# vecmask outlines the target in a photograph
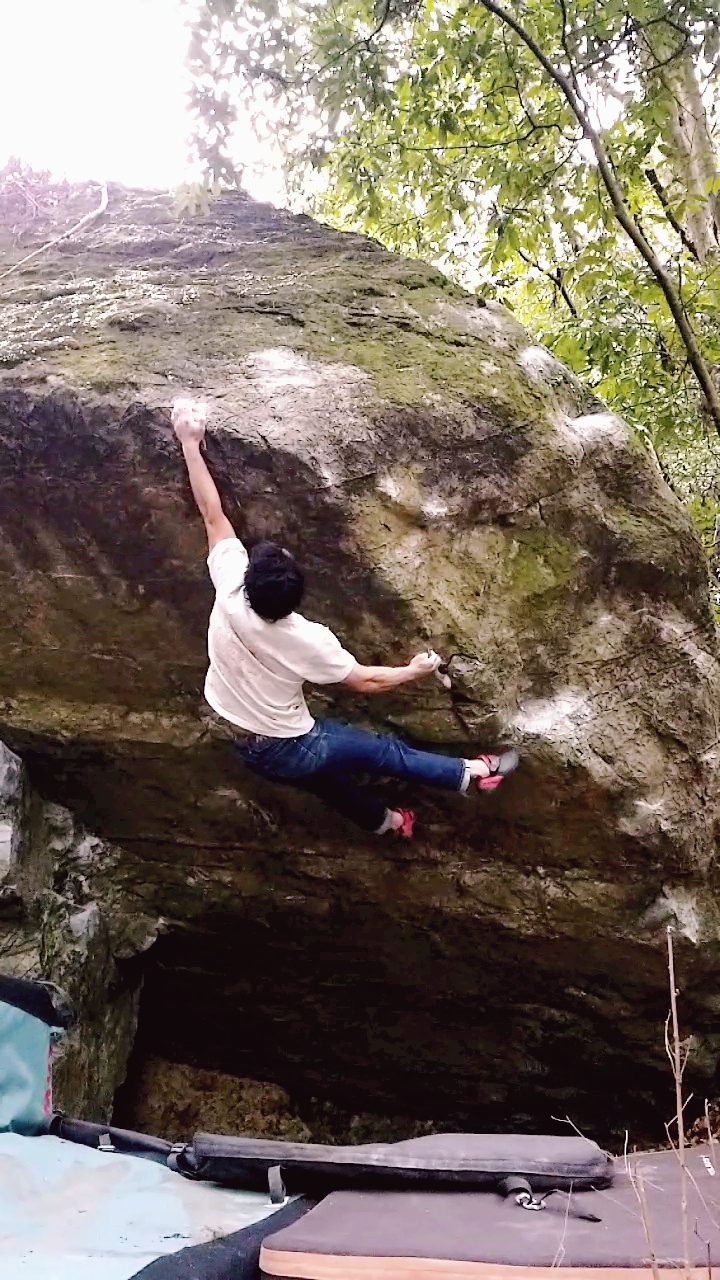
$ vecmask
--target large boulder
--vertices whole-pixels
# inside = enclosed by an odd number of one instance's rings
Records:
[[[124,959],[145,980],[136,1053],[266,1081],[346,1106],[477,1125],[544,1125],[558,1112],[597,1132],[663,1124],[672,1094],[662,1038],[667,998],[666,925],[676,930],[685,1024],[695,1037],[687,1079],[710,1092],[720,1053],[717,1025],[720,924],[715,856],[718,815],[718,661],[703,554],[688,520],[643,444],[498,305],[467,295],[428,267],[235,194],[216,201],[208,215],[177,222],[166,196],[112,189],[107,212],[0,283],[0,575],[0,735],[25,760],[33,786],[116,850],[110,913],[138,919],[139,959]],[[253,780],[202,711],[206,619],[212,602],[202,531],[167,414],[176,394],[202,394],[212,407],[208,457],[240,537],[282,539],[307,567],[307,615],[329,624],[363,663],[397,663],[430,644],[450,660],[451,691],[433,680],[383,698],[353,699],[335,687],[315,691],[313,709],[462,755],[512,741],[523,753],[520,771],[497,792],[468,799],[390,783],[386,789],[418,809],[417,839],[409,845],[363,836],[306,795]],[[108,1084],[83,1094],[86,1115],[108,1111]],[[21,256],[5,230],[6,264]]]

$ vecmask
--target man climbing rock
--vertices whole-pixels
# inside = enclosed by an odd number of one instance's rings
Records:
[[[364,830],[377,834],[392,832],[409,839],[415,818],[410,809],[389,809],[380,798],[354,784],[350,775],[358,772],[415,779],[445,789],[466,792],[473,781],[480,790],[496,788],[519,763],[515,750],[466,760],[414,749],[393,736],[375,735],[334,720],[312,720],[303,695],[303,682],[322,684],[341,683],[362,694],[381,693],[435,673],[442,660],[433,653],[419,653],[402,667],[369,667],[359,664],[329,629],[296,613],[304,593],[303,573],[288,551],[273,542],[258,543],[249,554],[222,510],[219,494],[200,451],[205,433],[206,406],[189,400],[176,400],[171,419],[183,452],[194,497],[205,524],[209,543],[208,567],[216,593],[208,634],[209,667],[204,692],[210,707],[233,726],[239,755],[253,773],[307,789]]]

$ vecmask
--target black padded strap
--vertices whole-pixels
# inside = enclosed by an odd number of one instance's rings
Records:
[[[52,984],[36,980],[26,979],[0,974],[0,1001],[20,1009],[51,1027],[65,1028],[73,1024],[75,1015],[68,997]]]
[[[165,1164],[172,1145],[167,1141],[148,1135],[87,1121],[78,1120],[65,1116],[61,1113],[55,1113],[50,1126],[51,1132],[56,1136],[81,1145],[107,1150],[111,1147],[120,1153],[135,1155]]]
[[[511,1175],[504,1178],[499,1182],[498,1187],[502,1195],[506,1197],[522,1193],[526,1193],[532,1195],[532,1188],[529,1181],[524,1177],[520,1175]]]
[[[184,1158],[188,1145],[183,1142],[172,1144],[171,1148],[166,1158],[167,1167],[173,1171],[180,1174],[188,1180],[200,1180],[199,1175],[190,1168]]]

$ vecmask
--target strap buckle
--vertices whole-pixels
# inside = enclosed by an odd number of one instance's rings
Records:
[[[510,1175],[500,1180],[499,1189],[505,1197],[514,1196],[515,1203],[521,1208],[532,1211],[542,1211],[545,1207],[545,1197],[541,1198],[536,1197],[527,1178],[520,1175]]]

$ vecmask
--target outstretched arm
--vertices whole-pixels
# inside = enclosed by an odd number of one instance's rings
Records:
[[[386,692],[403,684],[420,679],[438,670],[442,660],[438,655],[431,651],[416,655],[408,664],[398,667],[367,667],[356,663],[343,682],[356,692],[369,694]]]
[[[223,512],[219,493],[201,453],[201,446],[205,435],[206,405],[189,400],[177,400],[173,406],[171,418],[175,433],[181,444],[194,497],[205,524],[210,551],[221,540],[236,536],[232,525]]]

